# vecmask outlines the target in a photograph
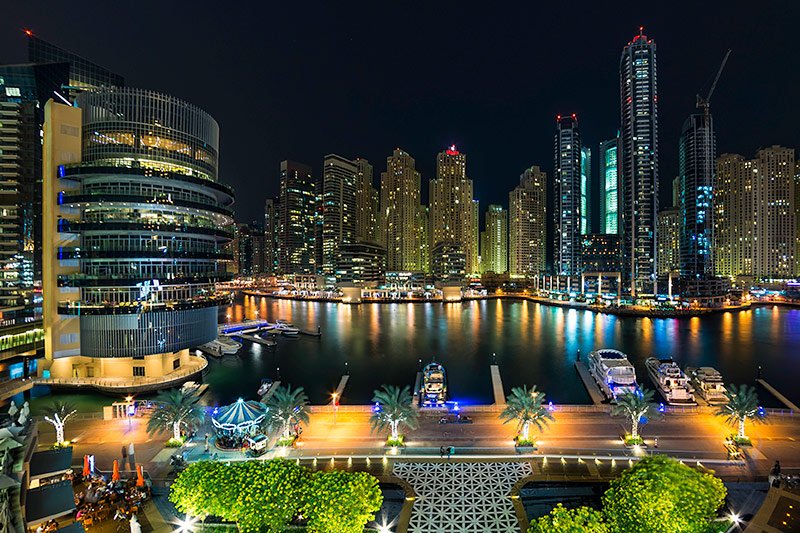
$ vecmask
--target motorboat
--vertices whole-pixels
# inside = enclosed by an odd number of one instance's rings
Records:
[[[629,361],[627,355],[620,351],[611,349],[600,349],[590,353],[588,357],[590,372],[602,391],[608,399],[613,399],[620,393],[637,390],[636,374],[633,366]]]
[[[649,376],[656,388],[669,405],[697,405],[687,377],[676,363],[670,358],[662,358],[650,357],[644,362]]]
[[[423,383],[420,395],[421,402],[425,406],[444,406],[447,392],[446,372],[442,365],[435,362],[431,362],[423,368]]]
[[[258,387],[257,393],[260,398],[266,395],[274,385],[274,381],[265,377],[261,382],[259,389]]]
[[[241,349],[242,344],[234,340],[227,336],[221,335],[216,339],[201,346],[204,350],[212,354],[219,356],[223,354],[235,354]]]
[[[722,377],[719,371],[712,367],[687,367],[686,372],[696,394],[701,398],[711,405],[719,405],[728,403],[728,399]]]
[[[296,336],[300,333],[299,329],[288,324],[283,322],[277,322],[275,326],[272,330],[274,332],[278,332],[284,335],[289,336]]]

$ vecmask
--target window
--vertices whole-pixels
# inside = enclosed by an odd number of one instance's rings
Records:
[[[173,370],[180,368],[181,363],[180,359],[177,359],[173,360]]]
[[[145,367],[143,366],[133,366],[133,376],[136,377],[144,377],[145,375]]]

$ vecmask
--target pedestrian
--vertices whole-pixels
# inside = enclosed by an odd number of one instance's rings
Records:
[[[131,470],[134,471],[136,470],[135,453],[134,443],[130,442],[128,446],[128,450],[129,462]]]
[[[204,445],[204,449],[205,453],[208,453],[209,451],[209,440],[210,436],[207,432],[205,435]]]
[[[127,462],[127,446],[123,444],[121,448],[122,458],[121,465],[123,469],[124,469]]]
[[[440,450],[439,448],[440,454],[440,458],[444,457],[444,446],[440,446]]]

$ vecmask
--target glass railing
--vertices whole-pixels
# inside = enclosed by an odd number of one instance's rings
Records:
[[[57,257],[60,260],[71,259],[95,259],[118,258],[172,258],[222,260],[229,261],[233,259],[233,254],[215,250],[188,251],[166,250],[106,250],[86,249],[66,247],[59,247]]]
[[[163,285],[198,284],[210,284],[232,280],[235,276],[232,272],[209,272],[175,276],[168,279],[163,276],[157,276],[111,275],[98,276],[79,273],[58,275],[58,287],[66,287],[134,286],[138,283],[149,281],[155,278],[161,279]]]
[[[59,205],[81,204],[116,203],[137,204],[149,204],[153,205],[181,207],[208,211],[230,216],[234,215],[232,208],[208,203],[174,199],[167,197],[153,198],[152,196],[142,195],[114,194],[68,194],[61,191],[58,195],[58,201]]]
[[[63,301],[58,303],[58,313],[66,315],[99,315],[122,314],[137,314],[141,313],[186,310],[228,305],[232,302],[232,294],[215,294],[206,296],[198,296],[190,299],[159,302],[119,302],[98,303],[75,301]]]
[[[186,233],[202,235],[210,235],[227,238],[233,238],[233,231],[219,226],[215,227],[192,224],[151,223],[144,219],[140,221],[116,221],[112,220],[100,222],[88,221],[79,222],[62,219],[58,220],[58,231],[68,233],[78,233],[82,231],[95,231],[114,230],[118,231],[133,230]]]

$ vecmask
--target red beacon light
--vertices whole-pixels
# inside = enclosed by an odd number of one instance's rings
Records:
[[[446,154],[448,155],[455,156],[453,155],[458,155],[461,153],[455,148],[457,147],[453,144],[447,149],[446,150]]]
[[[33,32],[29,29],[26,28],[22,30],[28,37],[33,36]]]

